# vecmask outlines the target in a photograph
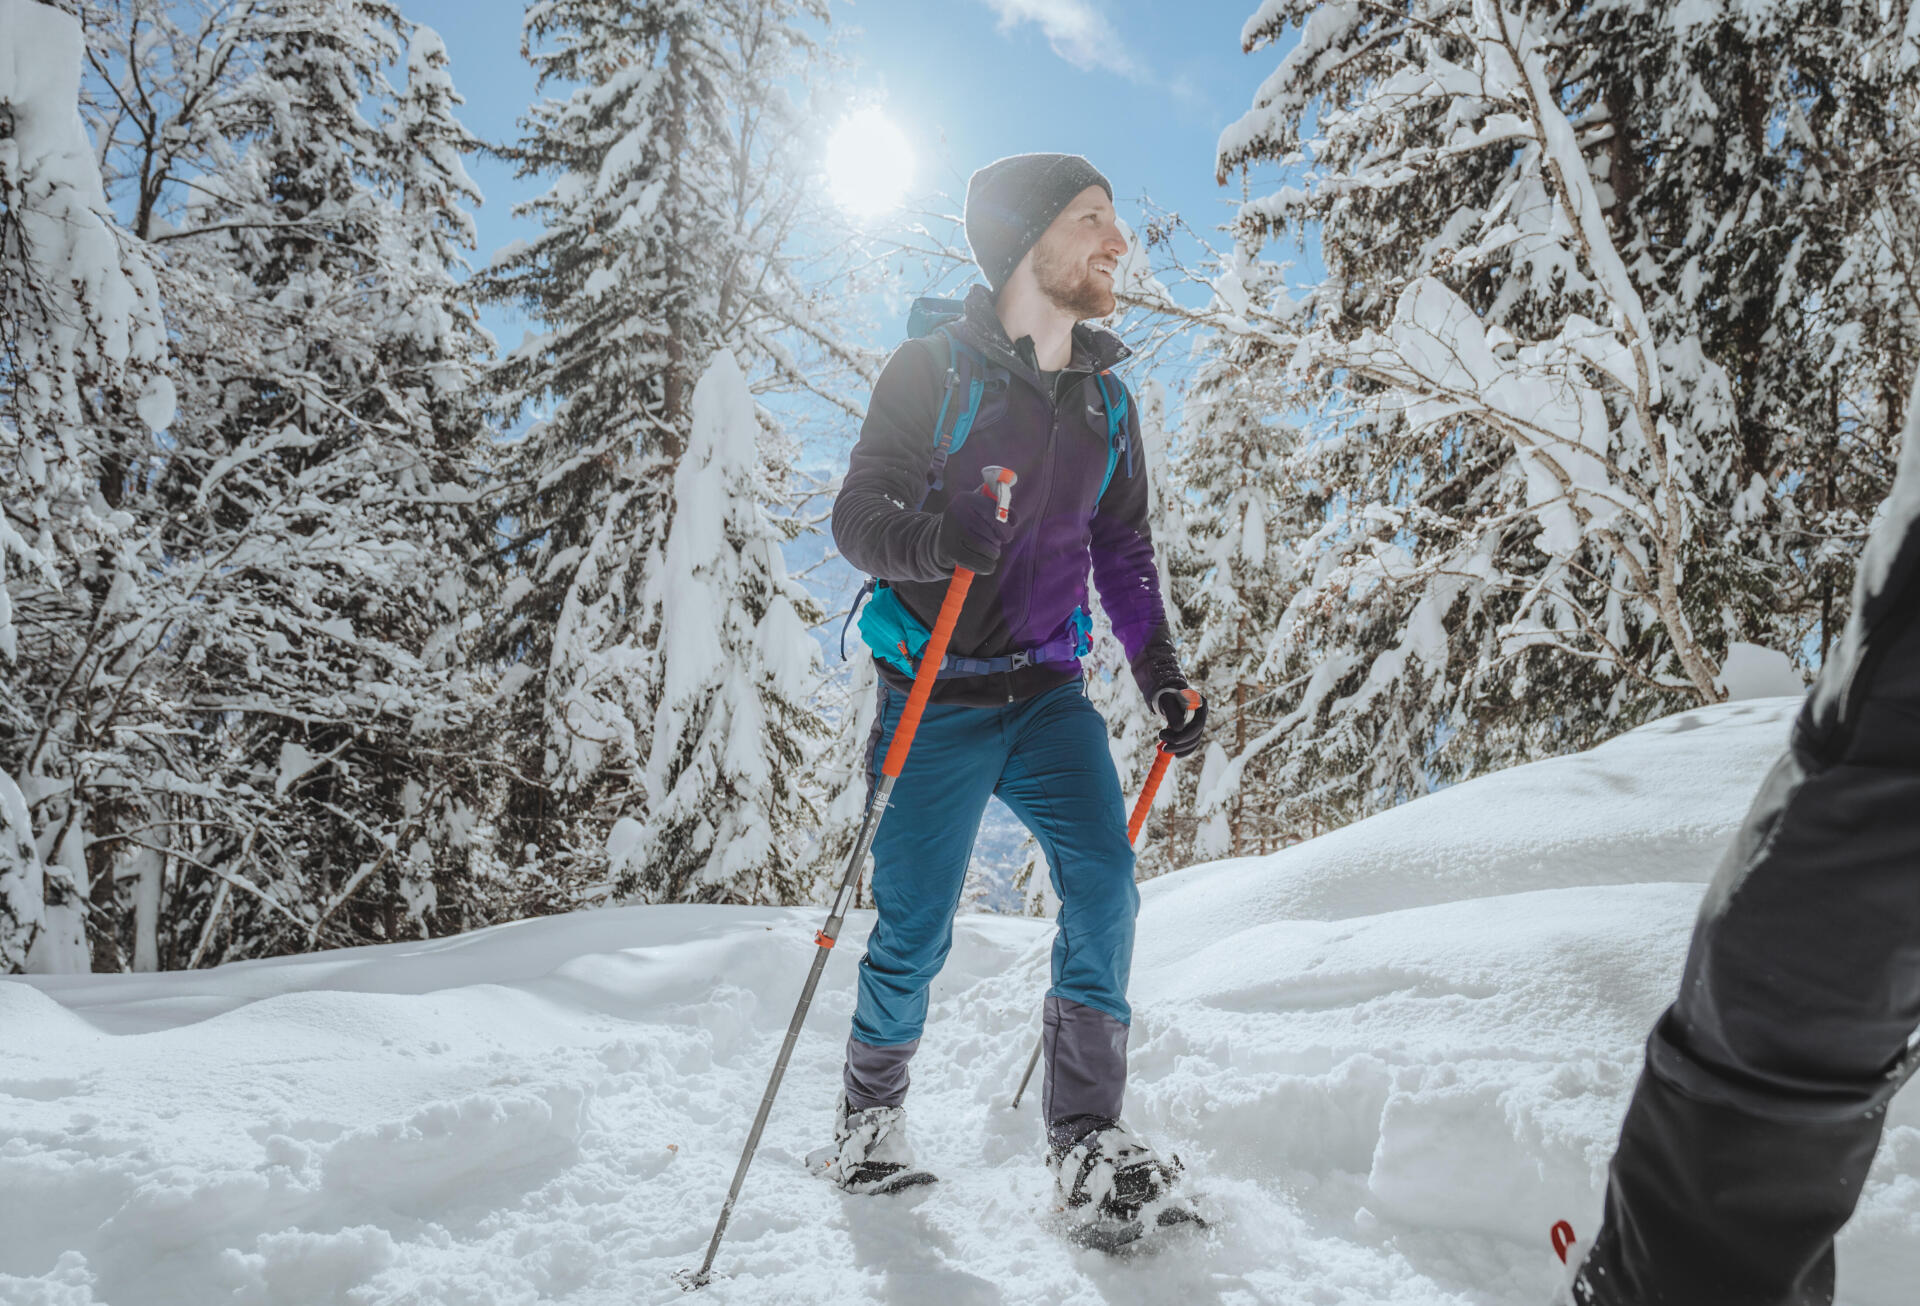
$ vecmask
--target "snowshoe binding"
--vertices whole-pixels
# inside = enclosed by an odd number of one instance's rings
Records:
[[[936,1182],[936,1176],[916,1164],[906,1136],[904,1108],[880,1107],[853,1111],[842,1093],[836,1106],[834,1144],[808,1155],[809,1169],[847,1192],[862,1195],[885,1194]]]
[[[1176,1154],[1164,1160],[1126,1126],[1104,1119],[1074,1137],[1055,1137],[1047,1162],[1054,1178],[1056,1207],[1068,1215],[1067,1237],[1075,1244],[1112,1253],[1128,1248],[1151,1233],[1186,1224],[1206,1226],[1179,1184],[1184,1171]]]

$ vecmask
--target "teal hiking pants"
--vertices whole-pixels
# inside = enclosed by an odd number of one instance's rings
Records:
[[[1045,1012],[1047,1080],[1042,1107],[1049,1121],[1081,1116],[1118,1117],[1124,1088],[1126,1034],[1131,1015],[1126,996],[1139,894],[1133,880],[1134,857],[1126,835],[1126,810],[1109,750],[1106,724],[1077,681],[1026,700],[995,707],[929,704],[874,840],[873,894],[878,917],[862,961],[845,1081],[853,1108],[900,1104],[907,1088],[907,1065],[923,1032],[930,984],[944,964],[977,832],[989,798],[997,795],[1039,840],[1060,905]],[[904,707],[906,697],[882,684],[868,758],[870,783],[878,783],[879,766]]]

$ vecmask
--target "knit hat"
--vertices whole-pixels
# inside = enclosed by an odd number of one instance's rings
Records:
[[[1082,156],[1035,152],[1002,158],[976,171],[969,180],[964,215],[965,233],[973,255],[996,297],[1026,253],[1075,197],[1090,186],[1099,185],[1112,199],[1112,188],[1107,179]]]

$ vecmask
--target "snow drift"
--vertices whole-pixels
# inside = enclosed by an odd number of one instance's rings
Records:
[[[754,1169],[707,1302],[1090,1302],[1541,1303],[1557,1275],[1546,1232],[1562,1216],[1591,1233],[1614,1135],[1648,1027],[1675,983],[1700,889],[1785,734],[1794,703],[1769,699],[1680,714],[1593,750],[1467,783],[1269,858],[1202,866],[1146,885],[1136,966],[1130,1119],[1187,1161],[1216,1227],[1145,1258],[1072,1251],[1048,1226],[1034,1106],[1005,1106],[1035,1031],[1051,927],[1029,919],[965,916],[941,981],[910,1103],[916,1145],[944,1182],[900,1199],[852,1199],[806,1176],[799,1158],[826,1135],[859,949],[839,950]],[[46,1303],[619,1303],[684,1301],[668,1273],[697,1264],[812,948],[818,910],[645,907],[538,920],[458,937],[149,977],[41,977],[0,983],[0,1194],[0,1301]],[[1842,1240],[1841,1299],[1854,1306],[1904,1302],[1920,1252],[1920,1110],[1911,1091],[1898,1100],[1859,1215]]]

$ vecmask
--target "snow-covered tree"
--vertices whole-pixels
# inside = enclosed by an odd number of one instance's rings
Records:
[[[496,378],[505,413],[535,417],[505,458],[498,509],[509,526],[497,621],[486,648],[503,669],[504,733],[520,745],[504,832],[550,874],[585,891],[607,875],[606,837],[614,818],[662,798],[634,787],[656,757],[657,711],[675,671],[655,599],[677,513],[677,470],[690,445],[692,385],[720,350],[731,350],[754,395],[783,391],[822,394],[857,414],[834,383],[859,361],[824,324],[834,319],[802,277],[804,222],[818,211],[809,163],[814,133],[799,97],[819,78],[825,57],[813,34],[827,16],[822,0],[728,0],[696,6],[675,0],[551,0],[529,7],[524,44],[545,85],[571,87],[568,98],[536,104],[512,153],[523,175],[551,176],[550,190],[522,208],[545,224],[540,236],[497,255],[483,290],[538,317],[543,330],[506,356]],[[712,897],[750,893],[762,871],[753,868],[734,889],[689,877],[683,847],[664,832],[647,846],[666,860],[647,867],[624,857],[622,885]],[[762,436],[761,457],[783,481],[791,451],[776,431]]]
[[[0,962],[10,971],[21,969],[45,925],[46,889],[45,868],[41,862],[25,795],[11,777],[0,770]]]
[[[811,699],[828,725],[829,733],[809,761],[809,771],[818,791],[816,835],[808,848],[800,879],[804,882],[830,888],[844,872],[865,813],[869,793],[867,749],[876,712],[878,676],[873,662],[857,639],[840,674],[830,674],[818,684]],[[855,906],[868,905],[868,884],[866,878],[856,888]],[[870,867],[862,867],[862,877],[870,877]]]
[[[810,887],[796,875],[818,814],[806,794],[808,758],[824,728],[807,698],[817,682],[818,651],[807,631],[818,605],[786,575],[778,532],[768,519],[755,403],[732,352],[721,350],[693,390],[690,443],[674,475],[674,511],[662,562],[646,594],[659,630],[647,682],[660,686],[638,780],[639,810],[623,817],[613,829],[609,851],[616,894],[653,901],[787,902],[801,900]]]
[[[1270,638],[1301,582],[1295,548],[1314,528],[1325,510],[1324,496],[1296,468],[1301,434],[1287,418],[1290,395],[1284,381],[1284,359],[1257,332],[1228,330],[1215,334],[1187,394],[1184,432],[1175,467],[1180,493],[1208,509],[1194,514],[1182,549],[1170,562],[1183,623],[1190,633],[1185,654],[1188,675],[1211,701],[1209,753],[1188,766],[1190,847],[1179,850],[1182,862],[1271,851],[1309,833],[1294,782],[1262,741],[1288,715],[1294,686],[1282,683],[1270,658]],[[1280,293],[1282,268],[1250,259],[1241,251],[1220,270],[1215,306],[1237,324],[1251,303]]]
[[[1886,109],[1912,104],[1915,73],[1898,5],[1507,5],[1495,0],[1428,0],[1397,8],[1275,0],[1250,19],[1242,39],[1253,50],[1299,25],[1302,37],[1220,145],[1221,172],[1265,162],[1305,167],[1304,180],[1248,202],[1238,228],[1248,245],[1318,227],[1327,278],[1300,303],[1278,293],[1252,311],[1248,331],[1272,342],[1275,370],[1318,424],[1289,473],[1319,487],[1327,520],[1296,544],[1302,586],[1267,637],[1274,679],[1301,685],[1296,709],[1252,746],[1282,749],[1300,792],[1353,811],[1420,793],[1437,778],[1582,744],[1650,713],[1717,697],[1718,660],[1731,640],[1795,631],[1793,573],[1847,552],[1843,537],[1816,548],[1797,519],[1808,470],[1784,450],[1843,441],[1867,457],[1860,476],[1884,475],[1895,420],[1861,368],[1829,379],[1853,417],[1822,421],[1800,389],[1810,367],[1845,360],[1864,323],[1852,285],[1885,276],[1819,253],[1882,238],[1876,270],[1898,265],[1913,230],[1910,129],[1887,122]],[[1841,233],[1816,234],[1808,196],[1843,173],[1856,207]],[[1880,348],[1909,352],[1913,313],[1900,309],[1874,332]],[[1843,503],[1862,501],[1860,480],[1823,519],[1846,536]],[[1792,251],[1812,260],[1808,282],[1795,281]],[[1717,64],[1715,50],[1740,54],[1739,72]],[[1796,430],[1769,426],[1790,406]]]
[[[118,580],[97,550],[63,594],[64,621],[47,621],[22,697],[38,722],[21,765],[80,776],[66,796],[29,795],[41,835],[65,830],[90,878],[86,918],[96,968],[149,967],[423,931],[464,926],[499,885],[485,876],[479,774],[459,731],[471,697],[452,633],[468,614],[459,580],[473,544],[486,538],[475,489],[488,432],[467,392],[485,343],[455,284],[458,247],[472,238],[461,203],[478,198],[458,165],[463,146],[437,37],[407,28],[390,5],[304,0],[199,9],[128,2],[89,5],[89,114],[112,199],[156,268],[168,307],[168,333],[154,336],[177,364],[178,410],[159,381],[143,387],[132,415],[101,405],[90,427],[107,454],[83,474],[95,517],[120,523]],[[413,56],[404,98],[386,79],[405,51]]]
[[[197,858],[246,876],[305,922],[305,938],[285,939],[280,914],[257,895],[231,901],[235,950],[426,933],[443,891],[462,891],[458,831],[472,823],[478,781],[457,747],[472,693],[452,636],[466,615],[462,569],[484,530],[476,487],[489,433],[468,393],[486,344],[454,281],[459,247],[472,239],[462,204],[479,198],[458,161],[470,141],[458,127],[438,36],[414,30],[404,99],[387,75],[408,53],[408,28],[392,5],[365,0],[287,0],[250,6],[227,33],[246,53],[237,81],[219,96],[212,166],[195,183],[167,237],[169,284],[207,318],[180,321],[176,348],[192,378],[160,492],[171,519],[167,578],[187,624],[174,639],[206,745],[200,764],[227,817]],[[447,924],[466,923],[451,901]]]
[[[172,421],[174,399],[155,280],[140,251],[111,221],[92,150],[77,113],[84,38],[75,18],[31,0],[0,0],[0,24],[12,47],[0,64],[0,464],[7,486],[0,523],[0,803],[7,807],[0,866],[0,969],[87,970],[86,903],[99,892],[113,893],[111,878],[97,882],[88,864],[98,790],[114,783],[100,773],[141,690],[145,648],[129,633],[139,625],[135,596],[144,579],[136,519],[125,509],[126,484],[150,453],[152,434]]]

